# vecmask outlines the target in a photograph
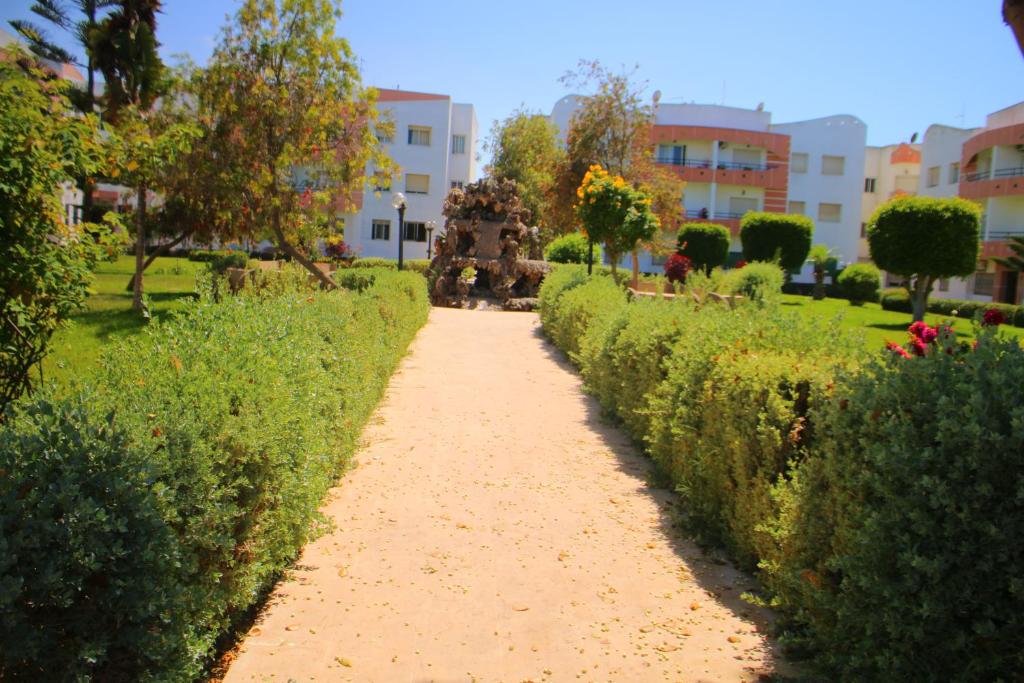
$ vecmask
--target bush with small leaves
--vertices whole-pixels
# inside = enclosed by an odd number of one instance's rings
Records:
[[[877,301],[879,288],[881,283],[881,272],[871,263],[856,263],[848,266],[841,271],[837,280],[844,295],[849,299],[851,304],[857,306],[862,305],[866,302],[872,302]]]
[[[740,234],[744,258],[748,261],[777,262],[787,272],[800,269],[806,260],[811,247],[814,230],[814,223],[810,218],[801,215],[764,212],[747,212],[741,220]]]
[[[691,259],[695,267],[708,271],[725,264],[728,257],[731,236],[728,228],[719,224],[707,223],[690,223],[682,225],[677,236],[677,243],[679,252]]]

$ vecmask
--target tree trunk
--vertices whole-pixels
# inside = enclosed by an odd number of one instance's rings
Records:
[[[1004,0],[1002,8],[1002,15],[1005,22],[1012,30],[1023,57],[1024,55],[1024,0]]]
[[[588,258],[587,262],[588,270],[587,268],[588,276],[592,274],[594,254],[594,244],[593,239],[588,236]]]
[[[638,253],[635,248],[632,252],[632,286],[634,290],[639,290],[639,264]]]
[[[928,297],[932,289],[934,279],[930,277],[919,275],[912,282],[912,286],[909,280],[907,287],[911,302],[913,319],[914,322],[923,321],[927,310],[927,305]]]
[[[317,268],[313,262],[304,255],[287,240],[280,225],[280,216],[275,210],[272,221],[272,229],[276,239],[280,248],[287,253],[320,281],[327,289],[332,290],[337,289],[337,285],[329,275]]]
[[[146,201],[146,187],[144,184],[139,186],[137,191],[136,222],[135,267],[135,273],[133,285],[133,309],[139,312],[143,311],[143,272],[145,265],[145,223]]]
[[[825,297],[825,288],[824,281],[825,273],[816,271],[814,272],[815,283],[813,293],[813,300],[823,300]]]
[[[170,242],[160,245],[145,261],[142,267],[143,272],[159,257],[166,253],[172,248],[183,241],[193,230],[185,230]],[[133,291],[136,278],[134,274],[129,280],[126,287],[126,291]]]

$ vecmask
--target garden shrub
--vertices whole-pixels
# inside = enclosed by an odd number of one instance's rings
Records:
[[[988,310],[996,310],[1002,313],[1006,319],[1007,323],[1019,327],[1024,327],[1024,306],[990,302],[953,299],[935,299],[929,298],[927,310],[936,314],[971,319],[975,319]],[[882,290],[880,297],[881,306],[884,310],[911,313],[912,309],[906,290],[901,288],[891,288]]]
[[[577,264],[583,264],[587,263],[589,247],[588,240],[581,233],[570,233],[556,238],[544,248],[544,257],[547,262],[566,264],[570,263]],[[600,262],[600,258],[595,252],[595,262]]]
[[[707,223],[689,223],[683,225],[677,235],[678,252],[690,258],[695,267],[708,271],[716,267],[724,265],[728,257],[731,235],[728,228],[719,224]]]
[[[800,269],[804,263],[811,248],[814,223],[809,217],[792,214],[780,214],[768,212],[747,212],[741,220],[740,235],[743,248],[743,257],[748,261],[778,262],[785,271],[795,271]]]
[[[230,268],[246,269],[249,261],[248,253],[238,251],[229,251],[231,252],[216,253],[213,257],[206,261],[210,270],[214,273],[223,274]]]
[[[403,262],[403,269],[412,272],[425,276],[429,273],[431,261],[426,259],[410,259]]]
[[[807,636],[838,680],[1011,681],[1024,669],[1024,650],[1019,646],[1024,617],[1024,475],[1019,458],[1024,449],[1024,409],[1018,391],[1024,384],[1024,350],[1012,339],[996,340],[983,332],[976,350],[950,355],[937,348],[920,357],[904,358],[891,353],[839,378],[831,398],[814,411],[816,454],[802,466],[780,526],[781,545],[788,550],[768,570],[782,607],[807,625]]]
[[[840,272],[837,282],[847,297],[853,305],[861,305],[866,302],[873,302],[877,300],[881,278],[881,274],[877,267],[869,263],[856,263],[848,266]]]
[[[785,275],[779,266],[766,262],[754,262],[746,265],[742,268],[734,269],[727,272],[723,278],[722,285],[729,293],[740,295],[757,302],[763,302],[777,299],[781,293],[782,287],[785,280]]]
[[[201,672],[219,637],[256,603],[322,522],[317,511],[327,490],[345,468],[359,433],[411,338],[426,319],[428,305],[424,280],[416,274],[378,272],[374,283],[361,293],[252,290],[216,303],[205,297],[184,315],[151,323],[143,334],[112,347],[90,385],[59,401],[44,395],[16,406],[0,439],[0,643],[0,678],[131,680],[194,680]]]
[[[345,266],[347,268],[385,268],[397,270],[397,260],[377,257],[362,257],[354,260]]]
[[[538,293],[540,318],[545,330],[549,327],[557,314],[558,302],[562,295],[571,289],[586,283],[589,279],[585,266],[571,265],[555,266],[551,272],[547,274],[542,282]]]
[[[692,263],[689,257],[685,255],[677,253],[673,253],[667,259],[663,267],[666,279],[672,283],[685,283],[690,272]]]
[[[554,313],[545,329],[556,344],[565,351],[574,362],[579,362],[577,355],[580,351],[581,340],[592,319],[609,314],[626,303],[627,299],[626,293],[612,278],[600,276],[593,278],[577,287],[568,288],[559,297]]]
[[[198,262],[213,262],[220,258],[226,257],[236,253],[244,254],[244,252],[239,252],[235,250],[206,250],[192,249],[188,255],[188,260]]]

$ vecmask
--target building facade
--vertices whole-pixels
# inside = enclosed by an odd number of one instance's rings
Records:
[[[861,221],[859,231],[858,262],[871,262],[869,249],[866,238],[866,225],[877,208],[894,197],[913,195],[917,195],[920,178],[921,160],[921,145],[906,143],[901,143],[878,147],[868,146],[865,151],[864,182],[861,205]]]
[[[390,179],[379,179],[376,186],[356,197],[356,211],[343,214],[345,241],[362,257],[398,258],[398,214],[391,204],[394,193],[401,192],[406,197],[407,207],[405,212],[404,257],[410,259],[427,258],[427,224],[432,221],[442,230],[444,222],[442,210],[445,197],[453,187],[462,187],[476,178],[475,151],[479,131],[473,105],[454,103],[448,95],[381,89],[378,98],[379,112],[394,123],[394,134],[390,137],[380,137],[387,153],[399,168],[398,176]],[[368,170],[369,177],[374,177],[374,168]]]
[[[936,124],[928,128],[923,139],[920,178],[918,191],[922,196],[943,197],[958,196],[978,202],[983,210],[980,256],[976,272],[968,278],[941,283],[934,296],[1006,303],[1021,303],[1024,299],[1024,277],[996,263],[993,258],[1010,256],[1009,239],[1024,236],[1024,101],[988,115],[985,126],[980,128],[959,128]]]
[[[814,242],[828,245],[843,263],[857,260],[866,136],[866,125],[855,117],[842,115],[786,124],[772,124],[770,112],[715,105],[687,104],[657,104],[651,135],[656,161],[675,171],[687,183],[681,201],[687,222],[712,222],[727,226],[733,237],[731,252],[740,252],[739,225],[743,215],[750,211],[802,214],[813,218],[816,226]],[[551,117],[564,141],[573,113],[583,100],[572,94],[556,102]],[[660,272],[663,260],[643,252],[639,267],[646,272]],[[812,279],[809,267],[797,279]],[[666,241],[674,240],[674,235],[665,235]]]

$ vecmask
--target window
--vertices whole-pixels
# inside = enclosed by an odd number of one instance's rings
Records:
[[[378,142],[382,144],[389,144],[393,143],[394,139],[393,133],[386,133],[378,131],[376,135]]]
[[[960,164],[957,162],[955,162],[950,164],[949,168],[948,181],[951,185],[959,182],[960,170]]]
[[[743,149],[733,148],[733,162],[745,169],[750,170],[761,167],[761,152],[757,149]]]
[[[416,174],[410,173],[406,175],[405,189],[408,194],[427,194],[429,190],[429,175],[423,174]]]
[[[404,222],[404,241],[427,242],[426,231],[426,224],[423,222]]]
[[[452,148],[451,150],[452,154],[465,154],[466,135],[452,135]]]
[[[995,274],[982,271],[978,271],[973,275],[974,281],[973,292],[975,295],[990,296],[994,293]]]
[[[464,189],[464,181],[451,181],[451,189],[460,189],[460,190]]]
[[[431,130],[429,127],[415,126],[409,126],[408,131],[408,145],[430,146],[431,142]]]
[[[866,239],[866,222],[861,222],[860,227],[860,238],[864,239],[865,237]]]
[[[373,219],[372,223],[371,240],[382,240],[386,241],[390,239],[390,220]]]
[[[807,153],[793,153],[791,156],[791,173],[807,173],[809,158]]]
[[[822,162],[821,171],[823,175],[844,175],[845,157],[840,156],[822,155]]]
[[[680,165],[684,164],[686,157],[686,145],[678,145],[660,144],[657,149],[657,154],[656,159],[658,163],[663,163],[676,165]]]
[[[940,166],[933,166],[928,169],[927,174],[927,187],[935,187],[939,184],[940,178]]]
[[[739,218],[749,211],[759,211],[759,200],[755,197],[729,197],[729,209],[730,217]]]
[[[869,177],[865,179],[864,193],[876,193],[876,178],[871,178]]]
[[[818,216],[818,220],[822,222],[841,222],[841,204],[829,203],[819,203]]]
[[[803,201],[789,201],[789,208],[788,212],[791,214],[795,214],[806,215],[806,203]]]

